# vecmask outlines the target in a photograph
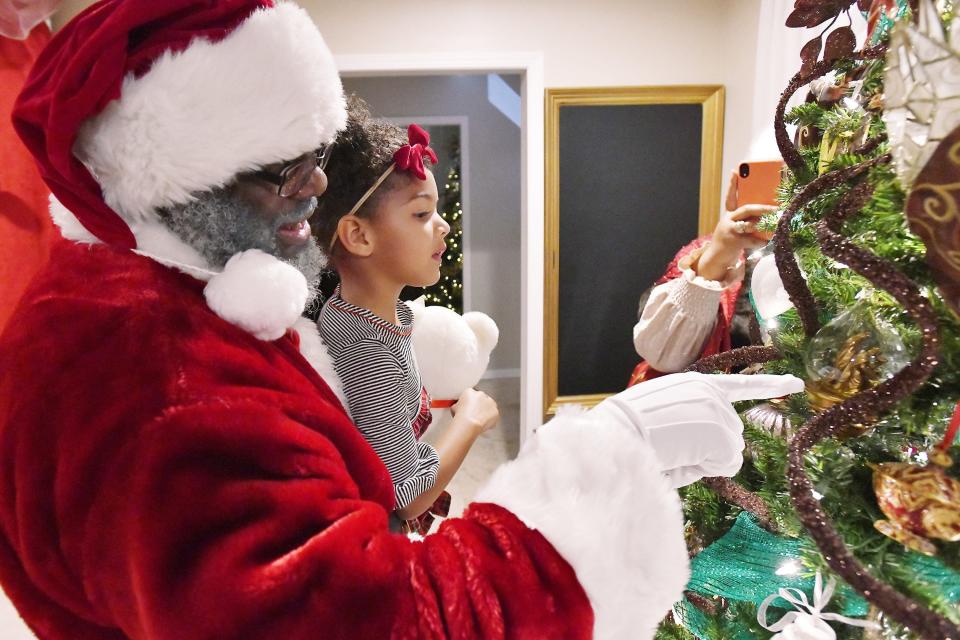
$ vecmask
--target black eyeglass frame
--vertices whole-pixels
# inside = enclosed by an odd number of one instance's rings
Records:
[[[310,180],[315,169],[325,170],[332,154],[333,144],[326,144],[287,163],[280,169],[279,173],[263,170],[253,171],[243,175],[264,180],[277,186],[277,195],[284,198],[292,197],[302,189]]]

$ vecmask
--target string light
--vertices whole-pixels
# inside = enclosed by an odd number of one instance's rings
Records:
[[[781,563],[775,572],[778,576],[794,576],[799,574],[802,567],[796,560],[788,559]]]
[[[461,186],[459,169],[460,153],[458,148],[453,148],[451,156],[451,165],[443,182],[443,192],[440,196],[440,216],[451,226],[446,240],[447,250],[441,264],[441,277],[439,282],[424,292],[428,301],[444,306],[458,312],[462,312],[462,284],[463,252],[462,242],[463,234],[462,223],[463,211],[460,199],[461,193]]]

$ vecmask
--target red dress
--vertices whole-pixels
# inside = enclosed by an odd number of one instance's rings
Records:
[[[449,515],[451,500],[450,494],[444,490],[438,497],[427,511],[416,518],[405,521],[404,526],[404,531],[423,535],[427,534],[436,517],[445,518]],[[412,425],[415,437],[419,440],[432,422],[431,399],[425,388],[422,388],[419,413]]]

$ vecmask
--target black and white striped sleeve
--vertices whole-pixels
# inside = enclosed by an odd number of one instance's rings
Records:
[[[434,448],[426,442],[418,442],[415,437],[407,413],[404,389],[404,369],[398,359],[386,346],[375,339],[367,338],[351,344],[339,354],[337,368],[353,420],[388,469],[395,489],[396,505],[398,509],[406,506],[434,485],[439,469],[439,458]]]

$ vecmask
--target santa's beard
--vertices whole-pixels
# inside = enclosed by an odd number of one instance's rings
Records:
[[[217,189],[198,195],[192,202],[164,210],[161,215],[169,228],[186,243],[195,249],[215,268],[222,268],[234,254],[251,249],[259,249],[284,261],[301,271],[313,291],[327,260],[313,237],[294,256],[284,255],[284,248],[278,243],[277,233],[280,226],[304,220],[315,208],[317,201],[315,197],[300,202],[295,210],[285,215],[271,218],[260,215],[253,205],[230,189]]]

